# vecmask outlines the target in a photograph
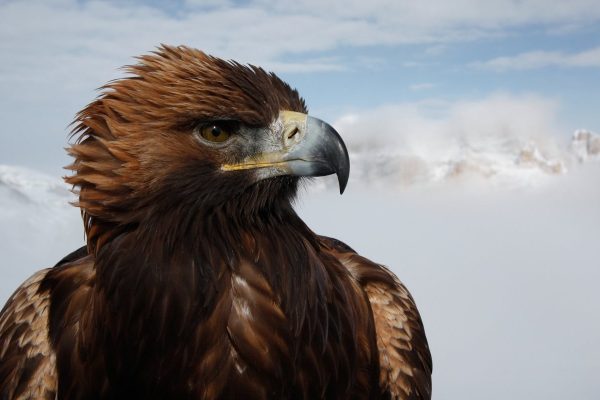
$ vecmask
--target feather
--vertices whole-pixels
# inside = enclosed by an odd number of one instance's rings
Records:
[[[412,296],[394,274],[385,267],[358,255],[345,244],[335,239],[322,237],[340,261],[345,265],[359,283],[368,297],[374,317],[380,368],[380,384],[383,391],[389,391],[391,399],[431,399],[431,383],[432,363],[431,356],[421,319]]]

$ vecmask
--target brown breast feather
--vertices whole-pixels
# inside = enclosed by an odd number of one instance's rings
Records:
[[[342,243],[326,238],[322,238],[328,249],[349,271],[366,293],[373,312],[379,355],[381,391],[394,399],[431,399],[431,359],[422,323],[414,302],[408,291],[389,270],[358,255]],[[56,357],[52,349],[48,335],[49,301],[48,292],[40,288],[40,284],[49,270],[42,270],[35,274],[22,285],[10,299],[0,315],[0,397],[20,399],[54,399],[57,388]],[[235,299],[236,294],[241,298],[249,297],[255,300],[265,297],[265,304],[274,304],[269,286],[257,275],[252,273],[251,263],[243,263],[239,276],[231,276],[234,311],[233,316],[248,323],[246,304]],[[244,369],[243,362],[237,353],[241,347],[239,340],[257,341],[257,337],[244,335],[230,320],[231,325],[229,335],[234,344],[230,349],[236,369]],[[271,325],[274,321],[283,322],[282,310],[274,309],[269,318]],[[289,357],[288,350],[282,345],[280,355],[282,359]],[[252,296],[247,296],[248,289],[256,293]]]

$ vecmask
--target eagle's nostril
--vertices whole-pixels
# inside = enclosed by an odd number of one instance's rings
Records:
[[[297,127],[296,127],[288,134],[287,138],[289,139],[292,139],[299,131]]]

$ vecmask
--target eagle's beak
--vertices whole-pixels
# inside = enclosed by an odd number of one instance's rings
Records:
[[[249,157],[240,163],[223,165],[222,169],[227,171],[238,170],[256,169],[259,179],[282,175],[309,176],[323,176],[335,173],[338,178],[340,193],[343,193],[348,181],[350,168],[348,152],[344,143],[340,136],[333,127],[321,120],[302,113],[287,111],[281,111],[277,119],[272,126],[272,137],[265,141],[259,153]]]

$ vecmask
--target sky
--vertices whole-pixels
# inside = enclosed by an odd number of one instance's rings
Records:
[[[133,57],[151,51],[161,43],[190,45],[220,57],[260,65],[279,74],[305,97],[312,113],[333,123],[351,115],[360,115],[387,107],[417,107],[423,121],[434,121],[460,103],[487,103],[497,95],[523,105],[510,119],[527,121],[530,116],[528,102],[553,104],[543,112],[554,133],[565,138],[578,128],[600,131],[597,108],[600,98],[600,8],[595,0],[577,0],[549,6],[546,0],[443,1],[425,2],[386,0],[368,1],[331,1],[301,0],[272,2],[260,1],[84,1],[66,0],[0,1],[0,121],[0,163],[30,166],[60,176],[68,160],[64,150],[73,115],[98,95],[97,87],[124,74],[118,67],[136,62]],[[387,124],[386,133],[402,134],[404,126],[397,123],[393,113],[380,117]]]
[[[148,1],[0,1],[0,255],[0,305],[30,273],[52,264],[84,242],[79,211],[66,203],[73,198],[60,180],[69,161],[64,150],[73,116],[99,94],[97,88],[124,75],[120,68],[163,43],[189,45],[220,57],[258,65],[275,72],[305,96],[311,114],[335,125],[351,151],[351,178],[345,194],[339,197],[332,177],[315,180],[302,191],[296,209],[314,231],[341,239],[367,257],[390,266],[412,292],[423,317],[434,360],[434,399],[597,399],[600,393],[600,345],[600,308],[598,240],[600,233],[600,161],[600,135],[574,145],[573,132],[583,128],[600,134],[600,7],[597,0],[556,3],[541,0],[369,1]],[[597,155],[585,153],[596,145]]]

